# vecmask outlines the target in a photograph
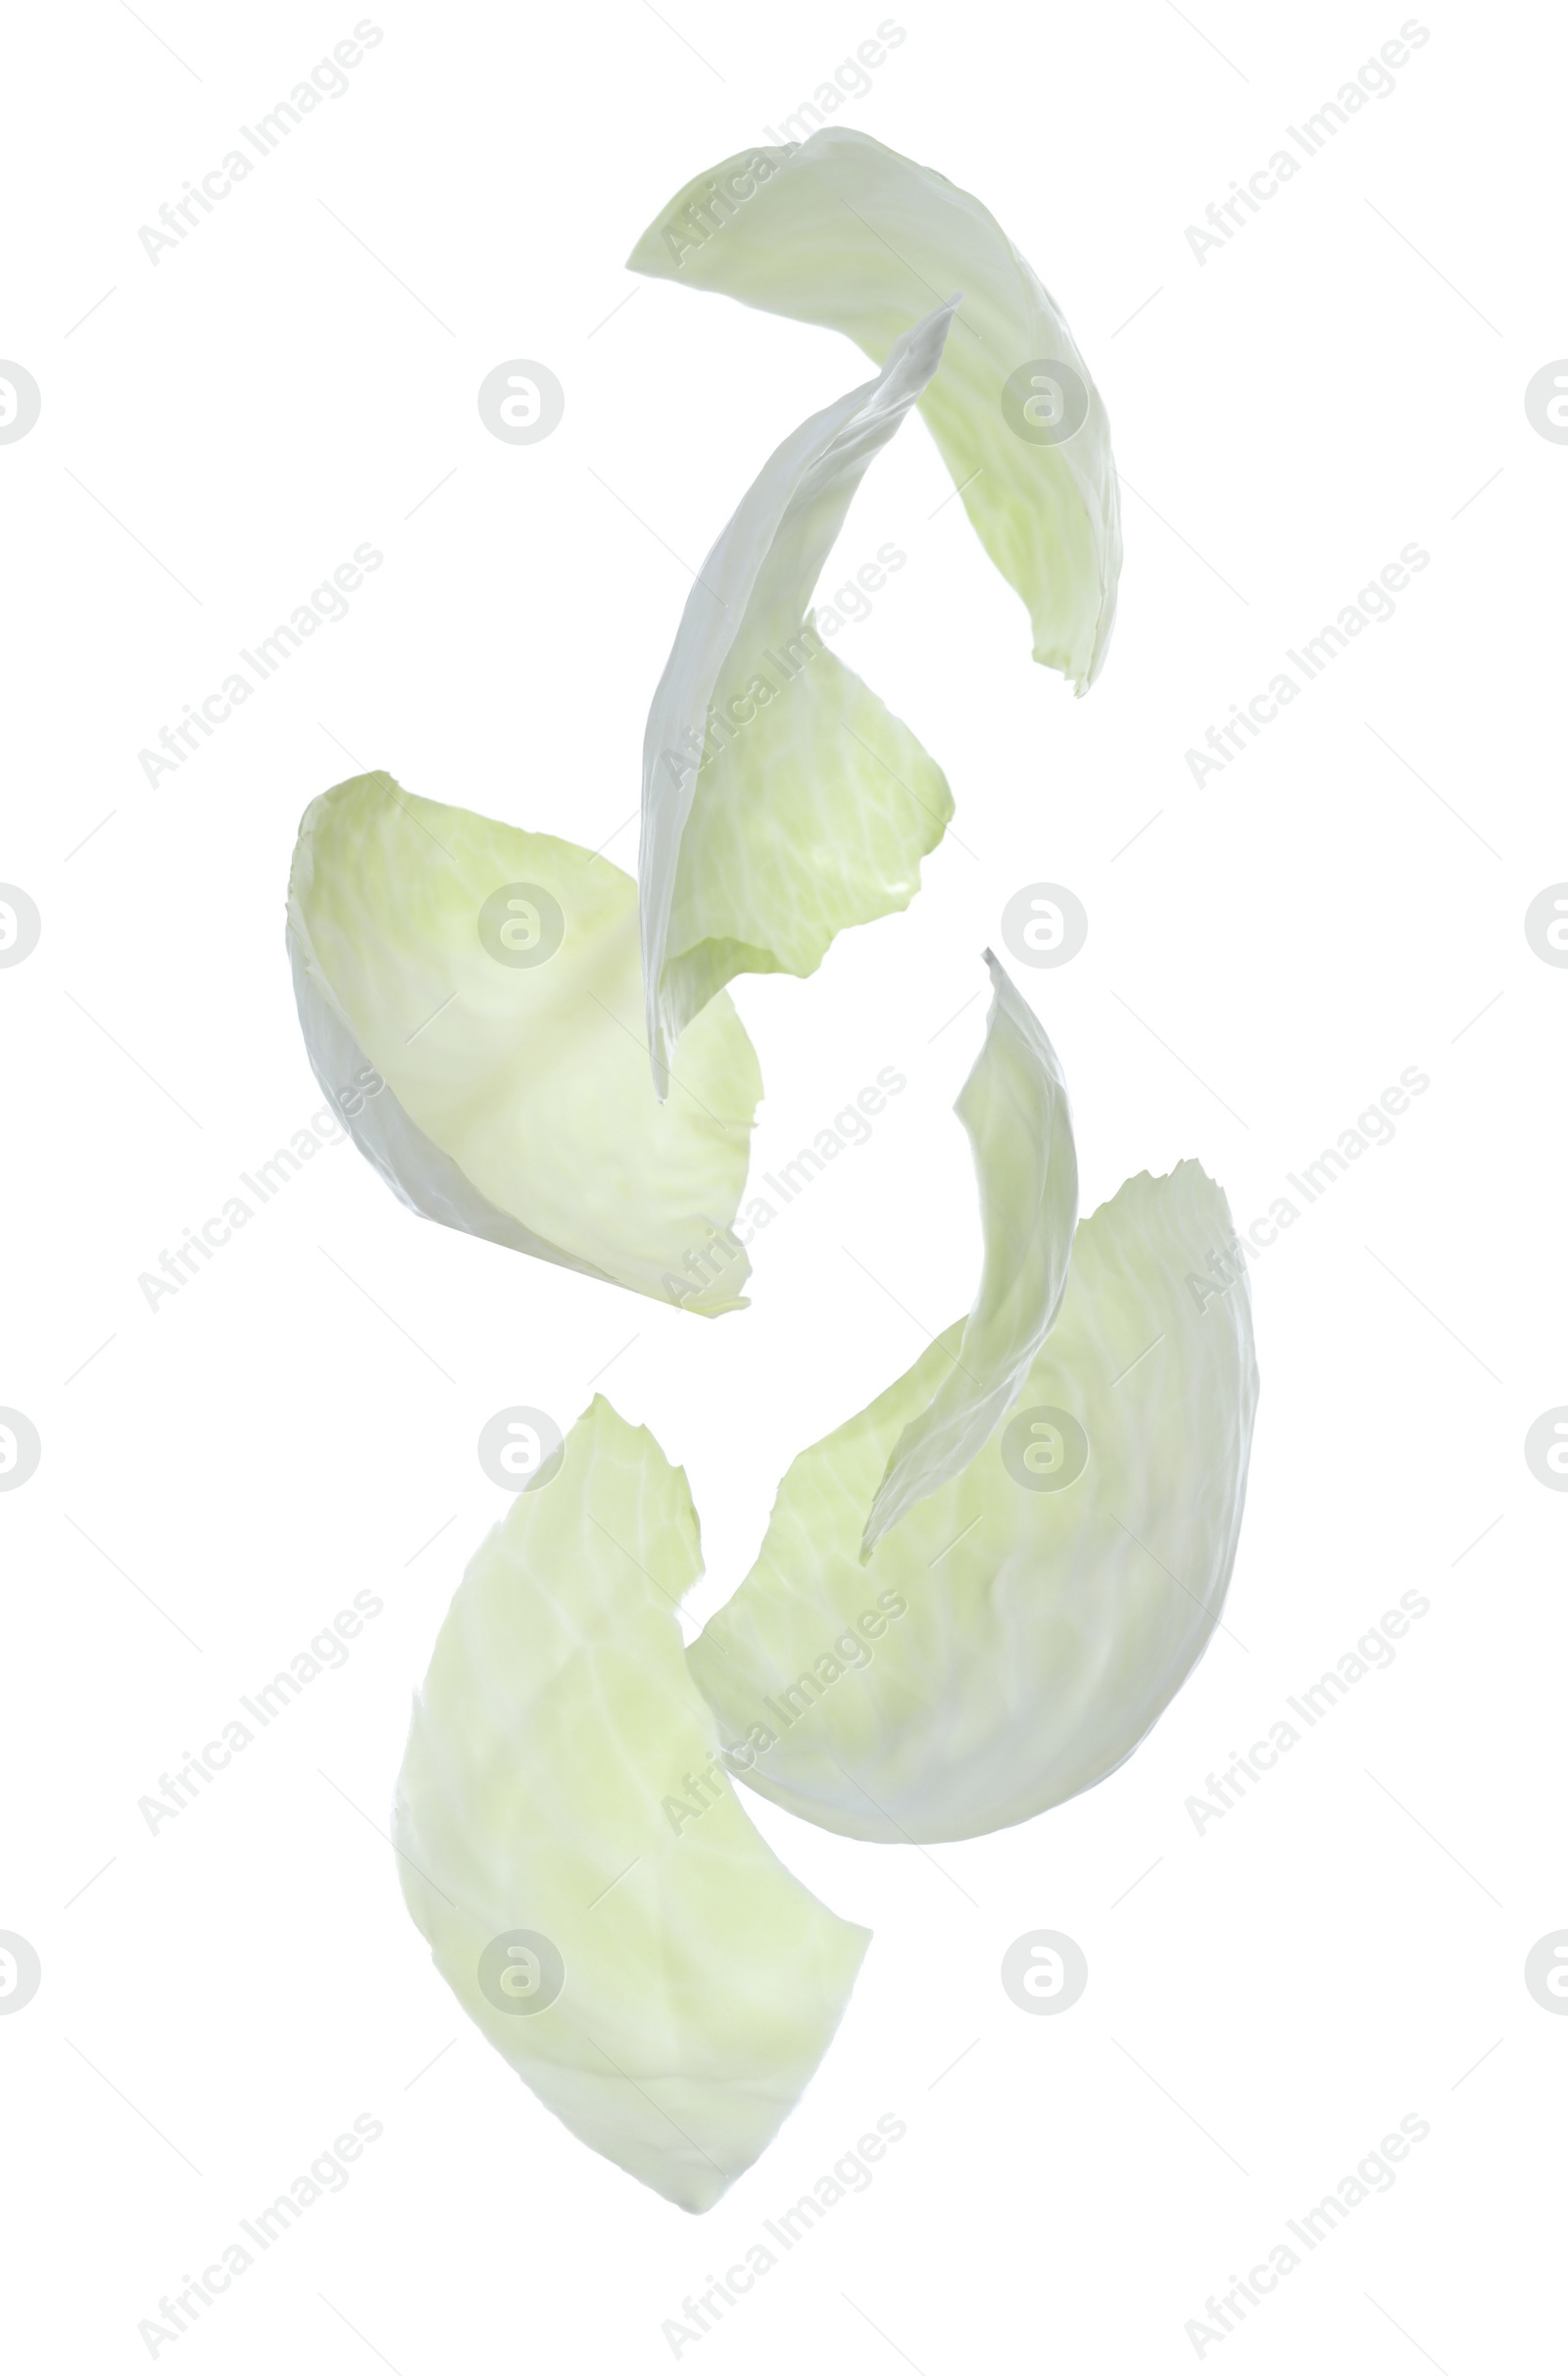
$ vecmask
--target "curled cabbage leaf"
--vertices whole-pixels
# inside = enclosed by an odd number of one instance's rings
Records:
[[[662,210],[628,259],[631,270],[725,293],[758,309],[842,330],[877,362],[933,301],[955,290],[963,294],[956,328],[919,405],[982,544],[1030,611],[1036,661],[1064,672],[1081,694],[1099,673],[1112,626],[1121,551],[1117,485],[1104,408],[1065,322],[1034,272],[985,207],[942,176],[853,129],[827,126],[802,144],[750,149],[698,175]]]
[[[535,2095],[584,2143],[685,2209],[704,2210],[761,2153],[807,2085],[839,2024],[870,1934],[826,1909],[772,1855],[726,1781],[713,1721],[685,1666],[675,1604],[701,1572],[698,1527],[683,1470],[670,1467],[648,1430],[628,1426],[600,1396],[570,1432],[551,1479],[522,1492],[471,1561],[436,1641],[399,1779],[393,1833],[406,1904],[460,2004]]]
[[[744,1776],[762,1795],[836,1833],[881,1842],[958,1840],[1020,1822],[1093,1786],[1129,1757],[1206,1648],[1226,1596],[1241,1524],[1257,1382],[1246,1274],[1217,1290],[1207,1258],[1235,1235],[1223,1192],[1190,1160],[1162,1179],[1140,1173],[1077,1229],[1058,1319],[1030,1367],[1012,1415],[972,1460],[881,1537],[864,1566],[858,1555],[864,1514],[895,1445],[951,1378],[964,1331],[956,1322],[882,1397],[795,1460],[784,1478],[756,1566],[687,1653],[692,1670],[731,1743],[760,1722],[774,1736]]]
[[[954,1360],[927,1408],[903,1430],[864,1524],[862,1559],[909,1509],[966,1466],[987,1441],[1013,1401],[1061,1307],[1077,1216],[1078,1176],[1069,1107],[1057,1058],[1040,1024],[990,951],[984,953],[994,992],[983,1049],[954,1107],[971,1140],[980,1197],[984,1245],[982,1278]]]
[[[899,428],[939,363],[953,314],[943,305],[895,341],[879,375],[811,417],[777,448],[713,546],[696,578],[646,723],[640,870],[648,1036],[657,1090],[664,1095],[670,1052],[686,1023],[738,972],[810,974],[839,930],[906,906],[919,885],[919,861],[939,842],[954,808],[946,779],[913,735],[826,645],[807,605],[867,466]]]
[[[416,797],[379,771],[343,782],[314,801],[302,821],[289,883],[287,935],[301,1024],[315,1073],[368,1158],[411,1209],[443,1223],[708,1315],[741,1308],[749,1262],[731,1227],[744,1184],[760,1079],[754,1049],[727,997],[716,997],[688,1031],[667,1104],[651,1091],[643,1033],[636,883],[608,860],[576,845]]]

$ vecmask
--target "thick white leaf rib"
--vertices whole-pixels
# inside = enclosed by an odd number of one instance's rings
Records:
[[[899,428],[940,362],[953,314],[944,304],[893,342],[880,374],[808,420],[771,456],[699,570],[650,711],[644,740],[640,878],[647,1028],[656,1085],[662,1096],[674,1044],[686,1025],[740,971],[812,972],[838,930],[905,907],[919,885],[919,860],[937,845],[953,809],[947,781],[909,731],[826,646],[807,606],[866,468]]]
[[[828,1910],[785,1869],[750,1821],[725,1775],[713,1719],[686,1669],[675,1604],[701,1572],[698,1527],[683,1472],[668,1465],[655,1441],[598,1398],[566,1437],[562,1463],[547,1482],[522,1493],[471,1561],[439,1634],[416,1711],[397,1791],[394,1837],[407,1906],[461,2005],[535,2095],[584,2143],[687,2210],[706,2210],[765,2148],[808,2082],[840,2021],[870,1934]],[[527,1977],[497,1989],[491,1943],[516,1931],[531,1935],[533,2011]]]
[[[760,1080],[754,1050],[727,997],[715,997],[687,1032],[668,1102],[653,1096],[643,1034],[636,884],[606,859],[576,845],[417,798],[378,772],[342,783],[313,803],[302,822],[290,878],[287,936],[301,1023],[314,1069],[365,1154],[407,1205],[427,1217],[706,1315],[740,1308],[749,1264],[732,1225],[745,1181]],[[489,903],[512,890],[519,896],[501,930],[532,933],[553,907],[561,938],[541,963],[507,963]]]
[[[963,293],[956,327],[920,407],[984,548],[1031,612],[1035,659],[1086,690],[1100,671],[1111,631],[1121,556],[1118,492],[1105,409],[1061,313],[1002,227],[979,201],[931,171],[853,129],[826,126],[802,144],[747,150],[695,177],[661,211],[630,256],[629,269],[729,295],[752,307],[843,331],[878,362],[918,317],[950,290]]]
[[[1078,1175],[1069,1106],[1058,1061],[1044,1030],[991,952],[985,954],[994,993],[984,1045],[954,1108],[971,1141],[980,1198],[984,1250],[981,1281],[950,1369],[927,1407],[899,1437],[865,1524],[861,1557],[916,1504],[969,1465],[1012,1404],[1061,1308],[1077,1219]]]

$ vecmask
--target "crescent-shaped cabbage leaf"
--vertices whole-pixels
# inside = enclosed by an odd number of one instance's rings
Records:
[[[897,431],[942,358],[953,308],[941,305],[895,342],[878,376],[808,419],[770,457],[699,569],[648,717],[644,746],[640,872],[648,1034],[656,1085],[663,1095],[670,1054],[682,1029],[740,971],[811,974],[838,931],[906,906],[918,887],[920,860],[939,843],[954,806],[946,779],[910,731],[826,645],[807,606],[867,466]]]
[[[870,1933],[831,1912],[786,1870],[758,1832],[726,1778],[712,1717],[686,1669],[675,1605],[701,1572],[698,1527],[684,1474],[599,1396],[566,1437],[560,1466],[518,1498],[471,1560],[436,1641],[399,1779],[393,1832],[410,1911],[463,2008],[538,2098],[584,2143],[687,2210],[706,2210],[765,2148],[813,2074],[846,2005]]]
[[[744,1183],[760,1078],[754,1050],[726,995],[715,998],[690,1027],[667,1103],[652,1093],[643,1028],[636,883],[591,850],[411,795],[380,771],[343,782],[312,803],[301,824],[289,884],[287,936],[300,1019],[314,1069],[363,1151],[405,1204],[427,1217],[706,1315],[740,1308],[749,1264],[732,1225]]]
[[[1101,1781],[1133,1752],[1202,1654],[1220,1617],[1240,1532],[1257,1385],[1247,1277],[1217,1287],[1208,1257],[1234,1239],[1225,1197],[1195,1162],[1159,1179],[1140,1173],[1077,1229],[1058,1318],[1030,1367],[1011,1415],[970,1461],[883,1534],[861,1564],[864,1516],[897,1445],[952,1379],[965,1325],[956,1322],[882,1397],[796,1460],[783,1479],[759,1559],[740,1588],[690,1647],[688,1659],[731,1745],[749,1743],[743,1777],[761,1794],[837,1833],[883,1842],[958,1840],[1023,1821]]]
[[[852,128],[827,126],[802,144],[750,148],[695,177],[662,208],[628,259],[630,270],[724,293],[756,308],[843,331],[878,363],[932,303],[956,290],[963,296],[954,334],[919,406],[984,548],[1030,611],[1035,658],[1086,690],[1101,668],[1112,625],[1121,554],[1118,492],[1105,409],[1063,317],[1023,257],[983,204],[946,178]]]

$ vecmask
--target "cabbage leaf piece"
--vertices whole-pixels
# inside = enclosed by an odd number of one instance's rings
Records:
[[[724,293],[758,309],[844,331],[877,362],[938,295],[961,290],[963,303],[944,360],[921,400],[921,410],[986,552],[1030,611],[1036,661],[1062,671],[1081,694],[1099,673],[1111,630],[1121,554],[1118,492],[1104,407],[1065,322],[1029,266],[983,204],[946,179],[854,129],[825,126],[802,144],[747,150],[696,177],[664,207],[637,243],[628,269]]]
[[[1189,1160],[1164,1178],[1139,1174],[1077,1229],[1060,1315],[1028,1373],[1015,1413],[970,1463],[883,1536],[863,1568],[858,1555],[863,1514],[894,1444],[948,1375],[963,1333],[956,1323],[888,1392],[795,1461],[783,1480],[757,1565],[687,1652],[692,1669],[731,1743],[761,1719],[778,1737],[744,1776],[762,1795],[837,1833],[882,1842],[958,1840],[1020,1822],[1101,1781],[1133,1752],[1200,1658],[1220,1615],[1240,1532],[1257,1383],[1246,1275],[1218,1289],[1207,1257],[1234,1236],[1224,1194]]]
[[[416,797],[382,771],[350,779],[316,799],[302,820],[289,885],[287,937],[302,1029],[315,1072],[363,1151],[405,1204],[429,1218],[708,1315],[743,1307],[748,1261],[731,1227],[745,1180],[760,1079],[754,1049],[727,997],[716,998],[688,1032],[671,1097],[662,1106],[650,1088],[643,1036],[636,883],[586,848]]]
[[[670,1467],[648,1430],[630,1426],[599,1396],[565,1438],[563,1460],[549,1480],[521,1493],[471,1561],[440,1631],[415,1715],[397,1792],[394,1834],[407,1906],[464,2009],[544,2104],[588,2146],[685,2209],[706,2210],[761,2153],[808,2084],[838,2025],[870,1935],[823,1906],[774,1856],[723,1777],[715,1726],[685,1666],[675,1604],[701,1572],[698,1526],[683,1471]]]
[[[897,431],[940,361],[953,311],[942,306],[894,342],[879,375],[809,418],[776,449],[708,556],[694,583],[648,717],[644,746],[640,870],[648,1039],[660,1095],[678,1034],[725,983],[742,971],[810,974],[839,930],[906,907],[919,885],[919,860],[938,844],[954,808],[946,778],[910,732],[829,648],[806,608],[867,466]]]
[[[917,1503],[967,1466],[1011,1406],[1061,1308],[1077,1216],[1078,1176],[1069,1107],[1060,1067],[1047,1035],[991,952],[985,952],[994,993],[984,1045],[954,1108],[971,1140],[980,1197],[984,1244],[983,1275],[956,1356],[927,1409],[906,1427],[894,1449],[865,1524],[861,1557]]]

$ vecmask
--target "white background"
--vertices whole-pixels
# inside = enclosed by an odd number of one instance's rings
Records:
[[[1398,31],[1400,9],[1090,8],[900,5],[904,39],[839,115],[979,194],[1053,288],[1103,390],[1127,485],[1121,616],[1104,675],[1085,702],[1028,660],[1028,629],[915,422],[871,470],[839,552],[851,569],[891,537],[909,563],[839,647],[950,772],[958,814],[908,915],[843,936],[815,978],[736,985],[766,1079],[754,1173],[786,1160],[887,1064],[909,1089],[756,1246],[752,1310],[710,1324],[414,1220],[349,1148],[325,1151],[174,1299],[150,1312],[136,1280],[318,1109],[282,958],[282,892],[300,812],[355,767],[634,861],[641,721],[700,557],[777,440],[868,372],[845,340],[623,272],[642,226],[690,174],[761,137],[876,29],[865,10],[390,8],[349,85],[156,266],[136,234],[351,31],[354,10],[101,4],[13,21],[0,168],[11,256],[0,344],[43,388],[38,426],[0,452],[7,700],[0,874],[36,900],[43,938],[0,982],[9,1144],[1,1396],[41,1430],[38,1473],[0,1503],[1,1923],[38,1950],[43,1986],[1,2029],[7,2355],[26,2369],[144,2366],[137,2326],[363,2111],[385,2129],[352,2173],[160,2358],[221,2370],[662,2369],[665,2321],[886,2111],[907,2137],[682,2363],[740,2370],[1183,2369],[1186,2325],[1409,2112],[1431,2136],[1209,2358],[1269,2371],[1544,2365],[1568,2034],[1523,1988],[1526,1951],[1568,1919],[1561,1848],[1562,1500],[1524,1465],[1526,1426],[1568,1396],[1561,1206],[1562,973],[1526,946],[1526,904],[1568,872],[1559,724],[1568,455],[1526,421],[1525,384],[1568,346],[1560,245],[1562,25],[1548,10],[1422,8],[1431,37],[1323,153],[1201,265],[1183,234]],[[465,1560],[502,1510],[474,1438],[506,1404],[575,1417],[594,1378],[688,1470],[706,1533],[705,1614],[749,1565],[787,1460],[901,1372],[972,1292],[980,1248],[967,1145],[949,1108],[981,1035],[979,951],[1019,886],[1067,883],[1091,916],[1072,965],[1019,975],[1066,1065],[1089,1212],[1133,1171],[1199,1156],[1246,1222],[1409,1065],[1431,1089],[1253,1268],[1262,1402],[1229,1625],[1144,1748],[1104,1786],[1027,1826],[931,1855],[840,1841],[757,1804],[757,1820],[811,1888],[877,1934],[841,2033],[774,2147],[701,2222],[593,2157],[537,2105],[461,2016],[403,1911],[383,1826],[413,1691]],[[386,1605],[352,1652],[156,1837],[136,1804],[362,1589]],[[1431,1611],[1248,1800],[1200,1836],[1183,1803],[1410,1589]],[[1413,540],[1432,557],[1409,590],[1223,772],[1196,786],[1183,755]],[[150,787],[136,757],[367,539],[385,566],[196,756]],[[1083,1944],[1090,1988],[1060,2019],[1030,2019],[1000,1989],[1003,1951],[1039,1926]],[[547,362],[567,391],[561,429],[523,449],[485,433],[477,383],[512,356]]]

